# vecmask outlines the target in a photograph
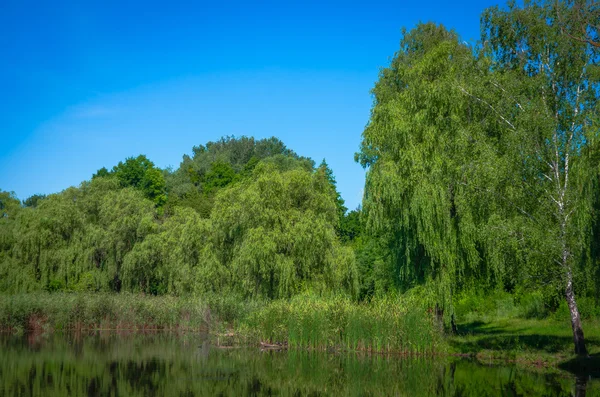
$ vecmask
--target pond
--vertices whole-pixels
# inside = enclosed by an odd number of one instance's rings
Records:
[[[483,365],[468,359],[446,358],[417,358],[349,353],[261,350],[257,348],[220,348],[213,346],[202,335],[93,333],[84,335],[0,335],[0,396],[380,396],[543,396],[600,395],[600,379],[577,378],[567,373],[520,370],[513,366]]]

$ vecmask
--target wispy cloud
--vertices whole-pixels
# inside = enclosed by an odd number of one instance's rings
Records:
[[[100,118],[111,116],[116,114],[120,111],[116,108],[103,105],[81,105],[73,108],[71,112],[72,117],[81,119]]]

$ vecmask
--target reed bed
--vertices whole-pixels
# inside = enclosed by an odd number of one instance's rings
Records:
[[[210,295],[199,297],[152,296],[126,293],[31,293],[12,295],[0,295],[0,331],[19,332],[31,331],[42,332],[80,330],[120,330],[135,331],[168,330],[199,332],[208,332],[215,336],[218,344],[237,345],[257,345],[261,342],[298,349],[367,351],[372,352],[393,352],[407,354],[430,354],[441,351],[443,344],[442,332],[435,319],[422,307],[399,297],[386,297],[367,303],[357,303],[344,296],[325,297],[314,295],[298,295],[289,300],[246,300],[231,295]]]
[[[249,315],[239,331],[251,340],[258,340],[277,345],[286,345],[292,348],[305,348],[321,350],[339,349],[346,350],[356,350],[372,352],[394,352],[406,354],[432,354],[441,350],[443,346],[443,335],[434,318],[421,308],[411,307],[398,298],[390,297],[375,300],[369,303],[358,304],[345,297],[324,298],[313,296],[298,296],[288,301],[274,301]]]
[[[91,330],[111,329],[116,330],[200,330],[206,327],[211,314],[207,305],[199,301],[166,296],[158,297],[123,293],[119,294],[101,293],[29,293],[31,294],[0,295],[0,330],[13,332],[32,331]]]

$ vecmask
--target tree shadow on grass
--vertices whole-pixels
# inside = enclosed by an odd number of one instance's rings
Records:
[[[559,364],[559,368],[572,373],[579,377],[587,377],[600,378],[600,354],[593,354],[588,357],[575,357],[569,360],[563,362]]]
[[[524,329],[506,328],[499,326],[487,326],[485,322],[476,321],[471,323],[463,324],[458,326],[458,338],[452,338],[449,343],[461,353],[477,353],[486,350],[491,350],[505,353],[521,351],[528,351],[550,353],[550,354],[572,350],[573,340],[571,336],[564,336],[548,335],[541,333],[527,334],[523,333]],[[599,339],[587,337],[586,341],[589,346],[594,345],[600,345]]]
[[[507,330],[503,327],[499,326],[488,326],[488,323],[481,321],[472,321],[474,322],[459,324],[457,326],[457,335],[461,336],[476,335],[485,335],[506,334]],[[512,333],[521,331],[518,329],[514,329],[514,328],[510,330]]]
[[[567,350],[572,344],[572,338],[537,334],[524,335],[511,333],[499,333],[492,336],[483,336],[477,337],[467,340],[453,340],[449,343],[463,353],[476,353],[485,350],[493,350],[501,352],[505,352],[525,350],[530,350],[551,353],[556,353]]]

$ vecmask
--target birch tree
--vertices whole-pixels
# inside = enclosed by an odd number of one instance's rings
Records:
[[[534,200],[520,200],[520,212],[537,231],[534,238],[530,237],[531,261],[542,259],[546,281],[554,282],[561,287],[569,308],[576,354],[587,355],[581,320],[575,296],[574,273],[584,265],[583,260],[590,245],[593,191],[590,187],[597,176],[597,166],[591,152],[598,139],[599,129],[600,51],[591,38],[597,33],[597,25],[600,20],[600,7],[592,1],[579,1],[527,1],[522,8],[510,3],[507,9],[491,8],[485,12],[482,19],[483,56],[491,60],[491,72],[477,94],[464,90],[464,95],[493,111],[501,122],[506,151],[504,155],[512,159],[513,172],[507,174],[509,183]],[[505,194],[505,188],[496,190],[499,195]],[[541,255],[534,254],[535,250],[543,250]]]

